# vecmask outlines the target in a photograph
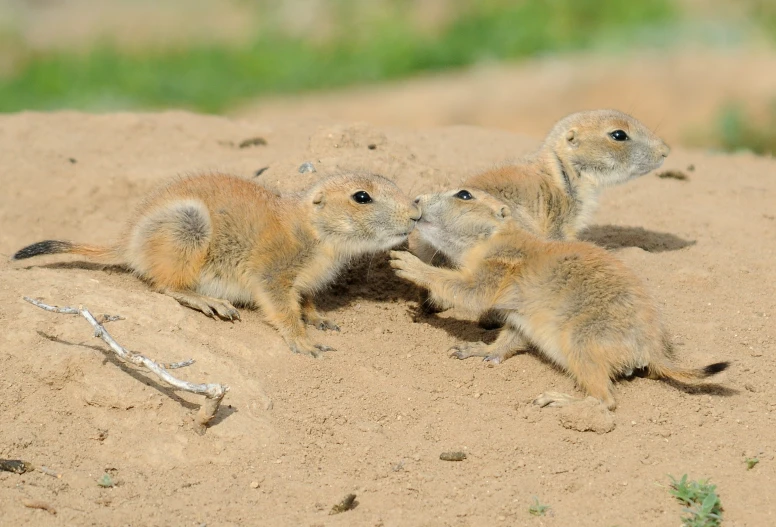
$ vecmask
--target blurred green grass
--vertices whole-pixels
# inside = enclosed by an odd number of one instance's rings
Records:
[[[678,19],[679,15],[671,0],[642,0],[636,3],[619,0],[505,0],[457,1],[459,8],[439,29],[427,31],[408,20],[409,0],[394,0],[378,19],[364,21],[349,15],[354,0],[339,0],[334,32],[324,40],[291,36],[266,25],[249,44],[241,46],[223,44],[195,45],[182,49],[125,51],[107,42],[82,55],[64,51],[39,53],[23,50],[12,72],[0,80],[0,111],[71,109],[94,110],[182,108],[217,114],[259,95],[290,93],[402,78],[418,73],[466,66],[485,60],[513,59],[547,53],[586,49],[599,45],[623,46],[634,41],[634,36]]]
[[[751,115],[740,104],[732,103],[725,106],[720,112],[715,135],[710,142],[722,150],[727,151],[749,151],[759,155],[776,155],[776,100],[774,100],[765,114],[759,118]]]
[[[747,0],[747,5],[749,12],[749,16],[754,20],[758,21],[759,23],[773,40],[776,41],[776,3],[772,0]]]
[[[776,156],[776,93],[769,107],[760,115],[755,115],[740,101],[730,101],[720,108],[716,121],[711,128],[711,134],[690,134],[689,143],[698,146],[710,146],[727,152],[748,151],[760,155]],[[756,22],[766,36],[776,43],[776,3],[772,0],[745,0],[744,4],[750,19]]]

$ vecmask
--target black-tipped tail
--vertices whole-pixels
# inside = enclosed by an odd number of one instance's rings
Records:
[[[667,362],[651,364],[649,367],[655,378],[667,378],[682,382],[691,382],[706,378],[723,371],[728,368],[730,362],[720,362],[711,364],[701,368],[681,368]]]
[[[73,251],[74,247],[74,244],[70,242],[53,240],[47,240],[32,244],[18,251],[12,256],[12,260],[21,260],[41,255],[50,254],[68,253]]]
[[[725,370],[729,367],[730,363],[728,362],[719,362],[708,365],[703,368],[703,372],[704,376],[710,376],[721,372]]]

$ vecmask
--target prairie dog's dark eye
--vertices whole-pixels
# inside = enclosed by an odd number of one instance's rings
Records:
[[[357,203],[362,204],[367,204],[372,202],[372,198],[367,192],[363,191],[358,191],[352,195],[352,199]]]
[[[454,195],[454,197],[455,197],[462,200],[471,200],[474,198],[473,197],[469,191],[465,190],[460,190],[459,192]]]
[[[629,139],[628,135],[622,130],[615,130],[609,134],[614,140],[620,142],[625,141]]]

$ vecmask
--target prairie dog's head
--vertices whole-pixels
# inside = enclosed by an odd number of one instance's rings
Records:
[[[419,204],[422,214],[417,226],[418,232],[422,238],[453,261],[458,262],[464,253],[490,237],[511,218],[511,210],[507,205],[485,192],[474,189],[459,189],[438,193],[418,196],[415,201]]]
[[[617,184],[645,174],[660,167],[671,150],[661,139],[638,120],[617,110],[592,110],[571,114],[557,122],[547,137],[544,147],[574,167],[582,176],[593,179],[596,184],[606,186]]]
[[[311,220],[322,240],[333,245],[340,251],[353,255],[375,252],[386,250],[406,240],[420,216],[420,211],[416,204],[391,181],[381,176],[365,173],[347,173],[329,177],[316,184],[308,191],[306,198],[311,209]]]

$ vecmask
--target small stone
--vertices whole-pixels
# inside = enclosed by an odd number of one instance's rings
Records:
[[[314,165],[310,162],[306,162],[301,165],[300,166],[298,170],[300,174],[301,173],[315,172],[317,171]]]
[[[685,181],[689,179],[687,175],[678,170],[667,170],[657,174],[658,177],[662,179],[673,179],[683,181]]]
[[[754,393],[758,391],[757,390],[755,386],[750,383],[745,383],[744,388],[749,391]]]
[[[5,471],[12,472],[18,474],[23,474],[26,472],[34,470],[34,465],[28,462],[20,460],[4,460],[0,460],[0,470]]]
[[[253,481],[250,483],[250,487],[253,489],[258,489],[259,487],[259,482],[257,481]]]
[[[265,138],[259,137],[254,137],[246,139],[239,143],[239,148],[242,149],[255,146],[264,146],[268,144]]]
[[[444,452],[439,456],[440,460],[449,461],[461,461],[466,460],[467,456],[465,452],[457,451],[452,452]]]
[[[506,520],[506,516],[501,515],[497,517],[498,521],[504,521]]]
[[[331,515],[339,514],[354,509],[358,503],[356,500],[357,495],[353,494],[347,494],[341,501],[341,502],[333,506],[329,513]]]

